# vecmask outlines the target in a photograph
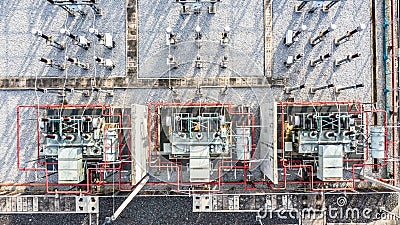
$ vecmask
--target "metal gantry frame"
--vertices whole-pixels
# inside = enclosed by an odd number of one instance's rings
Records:
[[[191,190],[183,189],[182,186],[211,185],[216,185],[218,188],[209,189],[208,191],[215,192],[219,192],[223,191],[221,187],[224,185],[243,185],[245,190],[255,190],[254,187],[249,187],[247,173],[250,168],[250,164],[254,159],[255,143],[254,145],[255,118],[253,112],[244,112],[234,111],[232,103],[210,102],[189,102],[183,103],[161,102],[148,102],[148,127],[147,127],[149,148],[148,149],[148,167],[155,169],[175,170],[178,176],[176,181],[170,182],[148,182],[147,185],[171,185],[175,186],[177,191],[182,192],[196,192],[196,190]],[[178,161],[171,161],[167,162],[160,159],[157,153],[160,148],[160,138],[159,134],[160,124],[159,122],[160,118],[160,107],[227,107],[229,115],[243,115],[249,123],[243,125],[251,127],[251,132],[252,142],[250,148],[252,152],[249,159],[241,160],[234,160],[231,158],[224,158],[218,161],[215,167],[218,171],[218,175],[217,179],[210,182],[199,184],[199,183],[183,181],[182,176],[182,163]],[[223,181],[221,173],[222,174],[223,170],[242,170],[244,174],[243,181]],[[238,163],[243,165],[234,165]],[[205,190],[197,190],[202,192]],[[261,181],[265,184],[267,182]]]
[[[74,16],[78,15],[75,13],[78,13],[82,15],[85,15],[85,13],[78,8],[78,10],[75,10],[74,7],[79,6],[85,5],[90,6],[93,10],[95,14],[95,15],[100,16],[102,15],[102,10],[96,6],[97,2],[97,0],[46,0],[50,3],[54,5],[58,5],[59,6],[65,10],[70,14]]]
[[[14,182],[6,183],[0,183],[1,186],[44,186],[47,194],[87,194],[96,193],[97,187],[116,186],[119,191],[130,191],[136,186],[130,181],[125,181],[123,178],[124,167],[132,164],[131,152],[130,115],[125,113],[116,113],[114,107],[107,105],[96,104],[80,105],[64,105],[19,105],[17,108],[17,167],[19,171],[32,172],[44,172],[45,176],[45,182],[34,182],[18,183]],[[102,117],[113,117],[117,116],[119,119],[119,126],[115,128],[119,137],[118,144],[119,149],[127,149],[126,154],[119,150],[118,160],[114,161],[109,161],[105,158],[100,162],[96,168],[87,168],[85,171],[86,181],[79,183],[60,183],[50,182],[49,177],[49,171],[46,166],[49,164],[57,164],[57,162],[50,163],[43,160],[40,154],[41,148],[41,141],[40,139],[41,133],[39,125],[40,117],[40,111],[50,109],[58,109],[62,110],[69,109],[102,109]],[[22,161],[21,156],[27,151],[36,151],[30,147],[26,147],[22,146],[22,132],[28,127],[23,127],[22,121],[32,119],[36,120],[36,126],[31,129],[36,129],[37,143],[36,149],[37,154],[34,160],[38,167],[26,167]],[[95,182],[93,181],[95,173],[104,174],[108,172],[117,173],[117,179],[112,182],[104,180],[102,176]],[[23,110],[34,110],[36,118],[23,118]],[[57,190],[57,187],[73,187],[74,190],[65,191],[61,190]],[[104,148],[111,148],[106,143],[107,134],[104,138]],[[122,138],[126,138],[123,143]],[[123,134],[123,129],[126,134]]]
[[[338,102],[328,102],[281,102],[277,104],[281,109],[281,114],[283,116],[285,107],[293,105],[314,106],[340,105],[348,108],[349,113],[358,113],[363,115],[364,126],[365,146],[362,158],[344,159],[344,163],[350,164],[351,179],[337,179],[325,181],[314,178],[315,165],[305,164],[300,160],[291,160],[285,156],[283,152],[279,157],[279,166],[283,171],[283,179],[279,180],[277,186],[266,178],[259,180],[251,181],[251,185],[260,185],[267,186],[273,190],[287,190],[288,185],[304,185],[308,186],[309,190],[317,192],[326,191],[355,191],[357,188],[356,183],[368,181],[359,176],[358,171],[363,168],[376,166],[379,167],[384,167],[388,166],[389,160],[388,148],[389,144],[388,138],[388,124],[386,110],[366,109],[361,102],[346,101]],[[160,114],[158,108],[161,106],[189,106],[197,107],[201,105],[205,107],[225,105],[231,109],[232,104],[212,103],[169,103],[151,102],[148,106],[148,132],[149,143],[153,143],[149,148],[148,159],[149,167],[153,168],[164,169],[168,168],[176,171],[178,175],[177,181],[171,182],[149,182],[150,185],[158,185],[165,184],[175,185],[177,190],[181,192],[189,192],[179,186],[184,185],[196,185],[193,183],[182,181],[182,164],[179,162],[167,162],[159,160],[156,153],[160,147],[159,142],[160,140],[158,134]],[[381,163],[376,164],[370,163],[370,153],[368,144],[370,140],[370,125],[368,121],[372,118],[373,114],[381,114],[383,119],[382,126],[384,129],[385,142],[384,143],[384,158]],[[225,170],[243,170],[244,173],[249,169],[249,161],[245,160],[241,166],[232,165],[237,162],[231,159],[219,161],[217,166],[219,175],[218,179],[206,184],[218,186],[209,192],[223,192],[223,185],[243,185],[245,190],[258,190],[255,186],[249,187],[249,182],[246,175],[244,175],[244,181],[239,182],[237,181],[224,181],[220,175]],[[294,169],[302,169],[307,170],[310,174],[310,179],[302,181],[294,181],[287,178],[287,171]],[[394,178],[382,178],[381,181],[392,185],[398,174],[393,172]],[[336,183],[340,183],[347,184],[348,187],[332,187]],[[284,144],[284,129],[282,129],[282,133],[278,134]],[[321,184],[330,186],[330,188],[318,188]],[[251,126],[253,126],[253,140],[254,138],[254,121]],[[284,120],[280,126],[284,127]],[[250,160],[254,160],[253,154]],[[249,117],[254,117],[251,113]]]
[[[285,111],[285,107],[292,106],[314,106],[312,107],[332,105],[331,106],[339,105],[348,106],[351,112],[351,107],[355,107],[356,111],[353,113],[360,113],[364,115],[367,123],[372,114],[380,113],[383,114],[383,123],[385,139],[384,148],[384,156],[383,163],[375,164],[369,162],[369,146],[367,145],[365,149],[364,156],[362,159],[344,159],[344,162],[348,162],[352,164],[351,166],[352,178],[350,179],[336,179],[327,181],[315,180],[314,177],[315,165],[305,164],[300,160],[292,160],[286,157],[283,150],[279,162],[280,165],[283,170],[283,179],[279,180],[278,185],[274,185],[269,182],[269,187],[273,190],[286,190],[288,185],[297,185],[301,184],[308,185],[310,191],[320,192],[323,191],[356,191],[356,183],[365,181],[361,178],[357,178],[358,176],[355,169],[373,166],[384,167],[388,165],[388,120],[387,115],[385,110],[378,110],[374,109],[370,110],[366,110],[361,102],[331,102],[327,101],[325,102],[281,102],[277,105],[281,108],[280,114],[281,118],[281,137],[282,149],[284,149],[285,139],[284,119]],[[294,168],[297,169],[305,169],[311,174],[309,181],[295,181],[287,179],[287,171]],[[344,183],[351,184],[351,187],[327,188],[316,188],[315,186],[319,184],[334,184],[337,183]],[[380,179],[380,180],[390,184],[387,185],[393,185],[396,179],[397,173],[394,173],[394,178]],[[369,128],[370,124],[365,124],[365,135],[367,143],[369,142]]]

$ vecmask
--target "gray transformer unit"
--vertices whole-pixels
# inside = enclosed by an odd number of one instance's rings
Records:
[[[252,133],[249,125],[250,121],[246,113],[236,113],[223,106],[204,107],[200,106],[167,106],[159,108],[161,127],[159,137],[160,137],[161,149],[160,154],[172,161],[180,161],[186,166],[186,170],[188,177],[183,177],[188,181],[194,183],[205,183],[213,181],[218,173],[219,160],[226,160],[245,161],[251,159],[252,145]]]

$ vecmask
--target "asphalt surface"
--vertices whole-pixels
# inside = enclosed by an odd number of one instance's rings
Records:
[[[159,197],[152,196],[150,197],[136,197],[116,220],[110,224],[119,224],[123,225],[134,224],[166,224],[170,225],[175,224],[242,224],[259,224],[256,220],[256,213],[192,213],[192,197]],[[0,215],[0,224],[4,225],[19,224],[43,225],[52,224],[74,225],[81,224],[89,224],[89,220],[88,215],[74,214],[31,214],[29,215]],[[100,199],[100,220],[99,224],[103,224],[106,217],[113,215],[113,198],[108,197]],[[115,200],[115,211],[124,199],[118,196]]]
[[[174,225],[189,224],[228,224],[253,225],[261,223],[256,219],[257,215],[263,215],[262,224],[298,224],[298,218],[290,218],[290,213],[281,214],[281,218],[277,213],[279,208],[275,209],[273,215],[253,212],[251,213],[196,213],[192,212],[192,197],[187,196],[137,196],[120,215],[117,219],[109,224],[119,225],[150,224]],[[330,210],[332,214],[326,214],[326,222],[333,223],[363,223],[376,222],[376,224],[386,224],[390,221],[399,219],[396,212],[396,207],[398,203],[398,196],[394,193],[378,193],[362,195],[352,194],[345,195],[332,193],[325,195],[325,205],[327,212]],[[26,224],[39,225],[61,224],[66,225],[89,224],[89,218],[88,214],[23,214],[17,215],[0,215],[0,225]],[[106,218],[111,217],[126,197],[119,196],[117,197],[100,197],[100,203],[99,224],[105,224]],[[304,207],[311,208],[317,207],[313,203]],[[301,206],[298,212],[302,212]],[[284,215],[288,219],[282,219]],[[93,221],[95,221],[95,216],[93,215]],[[308,217],[303,215],[303,219]]]

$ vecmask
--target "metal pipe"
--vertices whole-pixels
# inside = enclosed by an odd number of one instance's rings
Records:
[[[347,55],[346,58],[340,60],[336,60],[335,62],[335,66],[339,66],[349,62],[354,59],[359,57],[362,55],[359,53],[358,53],[351,55]]]
[[[331,57],[331,53],[326,53],[328,54],[322,55],[317,59],[313,61],[310,61],[310,65],[311,67],[315,67],[316,65],[321,63],[326,59],[330,57]]]
[[[335,90],[336,93],[340,93],[340,91],[350,89],[352,89],[364,87],[364,85],[362,84],[358,84],[354,85],[348,86],[337,88]]]
[[[287,86],[284,90],[286,94],[288,94],[295,90],[300,90],[305,88],[305,84],[301,84],[303,85],[300,85],[288,88]]]
[[[65,48],[65,44],[63,42],[59,43],[59,42],[53,40],[52,36],[49,36],[42,33],[42,31],[34,29],[32,30],[32,34],[36,35],[45,39],[47,45],[55,47],[61,50],[64,50]]]
[[[320,32],[318,36],[313,39],[310,39],[310,43],[313,47],[317,44],[321,42],[324,37],[329,33],[337,28],[338,27],[334,24],[331,24],[331,26],[325,30]]]
[[[60,63],[62,64],[53,63],[55,62],[51,59],[43,58],[43,57],[38,60],[47,64],[45,65],[49,65],[48,66],[57,68],[61,70],[65,70],[66,68],[66,67],[65,63]]]
[[[359,53],[355,53],[357,54],[349,55],[349,58],[350,60],[353,59],[360,57],[362,55]]]
[[[88,70],[89,68],[89,63],[83,63],[78,60],[80,59],[75,58],[67,57],[67,61],[68,61],[82,68],[83,69]]]
[[[48,65],[52,65],[53,64],[53,60],[45,58],[44,59],[43,57],[38,60],[45,63]]]
[[[366,25],[364,24],[360,24],[357,28],[351,31],[347,31],[345,35],[339,38],[335,38],[334,40],[334,44],[337,46],[341,44],[342,42],[343,44],[343,40],[347,40],[346,41],[350,40],[351,37],[356,33],[365,29],[366,27]]]
[[[357,28],[349,32],[348,33],[349,36],[353,35],[358,32],[363,30],[367,27],[366,26],[365,24],[360,24]]]
[[[310,88],[310,93],[314,93],[319,90],[327,89],[335,86],[333,85],[335,84],[329,84],[327,85],[326,85],[318,87]]]

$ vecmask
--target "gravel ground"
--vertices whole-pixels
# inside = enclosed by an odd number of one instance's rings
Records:
[[[258,0],[248,0],[244,1],[226,0],[216,3],[217,14],[210,14],[206,11],[209,4],[204,3],[200,14],[180,15],[181,5],[174,1],[138,0],[139,34],[139,77],[191,77],[198,76],[202,77],[251,76],[262,76],[264,63],[264,49],[263,4]],[[166,43],[166,27],[171,27],[178,40],[178,47],[169,49]],[[220,42],[222,32],[226,26],[230,27],[231,42],[229,47],[221,47]],[[170,54],[175,56],[177,61],[182,65],[176,70],[169,70],[167,63],[167,58]],[[200,26],[202,35],[202,45],[200,49],[196,46],[194,39],[196,25]],[[227,69],[221,69],[219,65],[223,55],[228,55],[229,64]],[[195,60],[197,55],[201,56],[204,68],[200,70],[195,68]]]
[[[332,89],[318,92],[314,95],[309,95],[307,88],[290,96],[299,100],[358,100],[370,103],[371,66],[369,1],[348,0],[342,1],[333,7],[332,11],[326,14],[320,11],[313,14],[295,14],[292,9],[298,1],[290,0],[274,1],[274,76],[288,78],[289,86],[305,83],[309,86],[325,84],[331,82],[339,86],[364,82],[365,88],[346,91],[338,96],[334,95]],[[218,6],[221,10],[212,18],[208,15],[198,19],[191,15],[181,19],[177,14],[178,6],[171,2],[154,1],[139,1],[139,9],[154,9],[145,16],[153,16],[157,21],[141,19],[140,30],[146,29],[153,37],[140,44],[143,63],[157,55],[156,66],[145,70],[144,76],[153,76],[153,70],[165,77],[165,56],[167,52],[161,47],[164,37],[165,27],[178,21],[183,22],[177,31],[179,37],[183,40],[190,38],[196,24],[202,25],[206,37],[213,39],[209,44],[199,50],[195,49],[191,43],[184,44],[190,51],[177,50],[177,54],[185,55],[185,59],[178,59],[185,64],[172,76],[229,76],[237,74],[260,76],[257,65],[264,65],[262,25],[259,18],[263,10],[258,1],[222,1]],[[0,76],[65,76],[66,74],[45,66],[36,60],[42,56],[63,59],[65,53],[44,45],[44,40],[31,34],[32,28],[38,28],[52,35],[58,40],[66,39],[59,34],[59,29],[65,26],[84,35],[94,22],[100,30],[114,33],[117,44],[116,50],[110,51],[101,46],[85,51],[76,46],[72,46],[69,39],[68,54],[75,54],[84,60],[91,60],[96,53],[111,57],[120,64],[111,73],[98,66],[93,67],[87,73],[72,67],[67,72],[67,76],[104,76],[125,74],[125,18],[124,1],[101,1],[100,7],[105,10],[104,16],[95,21],[90,13],[86,18],[67,18],[65,11],[58,7],[50,5],[47,1],[19,0],[17,1],[0,1],[0,34],[0,65]],[[141,197],[134,200],[114,224],[259,224],[255,219],[255,213],[192,213],[192,199],[185,197]],[[22,104],[50,104],[57,103],[61,100],[53,93],[42,94],[29,91],[5,91],[0,93],[1,104],[0,109],[0,144],[0,182],[22,182],[43,181],[42,174],[16,171],[16,106]],[[133,103],[144,104],[149,101],[170,101],[175,98],[170,91],[161,89],[117,90],[113,98],[106,97],[106,93],[94,93],[87,99],[76,93],[67,95],[66,100],[70,103],[103,103],[118,106],[128,106]],[[227,96],[218,95],[219,90],[202,89],[205,97],[223,102],[234,102],[240,104],[249,104],[255,107],[266,99],[284,100],[289,96],[284,94],[281,87],[253,89],[229,89]],[[0,224],[87,224],[88,218],[83,215],[1,215]],[[230,51],[233,63],[227,71],[219,70],[216,65],[224,52],[217,43],[219,34],[226,24],[230,25],[234,39]],[[289,48],[282,45],[283,36],[288,29],[295,29],[305,22],[310,29],[301,35],[300,41]],[[360,23],[366,23],[367,29],[357,34],[348,42],[336,48],[332,46],[332,39],[356,27]],[[306,44],[308,40],[333,22],[339,27],[333,32],[328,34],[327,39],[313,48]],[[31,147],[35,136],[24,136],[22,160],[24,166],[31,165],[30,161],[37,155]],[[191,63],[196,54],[210,50],[212,57],[205,58],[211,69],[195,70]],[[287,70],[282,63],[291,52],[305,52],[305,56],[299,64]],[[333,60],[359,51],[363,56],[339,68],[334,69]],[[314,59],[324,52],[330,52],[334,54],[332,58],[313,69],[308,68],[309,60]],[[112,213],[112,198],[101,200],[102,209],[100,217],[101,221]],[[182,102],[196,98],[195,90],[178,89],[178,97]],[[390,210],[395,203],[393,199],[383,197],[375,201],[378,206],[386,205]],[[381,0],[376,2],[378,22],[382,21]],[[160,7],[170,14],[164,18],[154,15]],[[22,129],[26,133],[33,132],[28,121]],[[380,44],[382,33],[381,26],[378,25],[377,43]],[[383,90],[384,79],[379,78],[378,87]],[[379,96],[378,109],[383,107],[383,98]],[[26,119],[34,119],[31,113],[26,112]],[[242,8],[235,14],[231,14],[234,8]],[[378,62],[379,74],[383,74],[382,68]],[[117,207],[124,199],[116,199]],[[156,30],[151,29],[154,23],[158,23]],[[348,201],[364,203],[358,199]],[[252,65],[243,68],[243,64]],[[229,14],[235,15],[230,20]],[[275,225],[279,222],[269,221]],[[378,55],[380,63],[382,57]]]
[[[244,225],[259,224],[255,219],[257,213],[192,213],[192,198],[188,197],[136,197],[131,203],[123,212],[115,222],[111,223],[116,225],[139,224],[167,224],[171,225],[176,224],[230,224],[239,224]],[[81,224],[88,224],[88,220],[87,216],[78,214],[70,215],[47,215],[0,215],[0,224],[8,225],[9,224],[26,224],[39,225],[54,224],[54,221],[60,221],[55,224],[74,225]],[[102,198],[100,202],[100,225],[104,222],[105,217],[111,216],[113,212],[112,198]],[[115,202],[116,208],[120,205],[124,199],[116,197]]]
[[[200,224],[237,224],[246,225],[261,224],[256,220],[257,212],[235,213],[192,213],[192,198],[183,196],[138,196],[133,200],[113,224]],[[377,221],[381,224],[383,223],[374,217],[379,214],[384,215],[379,211],[379,207],[383,207],[387,212],[393,212],[397,215],[396,209],[397,203],[397,194],[380,193],[376,193],[365,195],[359,195],[350,193],[346,195],[330,194],[325,194],[325,207],[334,209],[331,211],[344,214],[331,214],[336,216],[327,216],[326,221],[330,223],[363,223]],[[47,215],[0,215],[0,224],[26,224],[39,225],[54,224],[54,221],[62,221],[63,224],[71,225],[82,224],[88,224],[89,220],[88,215],[73,214],[69,215],[45,214]],[[99,220],[101,225],[105,220],[105,218],[111,216],[125,198],[121,197],[101,197],[100,202],[100,209]],[[269,219],[269,215],[261,221],[265,224],[298,224],[297,219],[279,219],[278,215],[274,214]],[[358,219],[351,218],[350,214],[346,214],[346,210],[356,208],[360,211]],[[361,214],[365,208],[371,209],[364,216]],[[302,204],[297,204],[301,213],[304,203]],[[312,202],[307,208],[315,207]],[[300,203],[305,201],[300,198],[299,198]],[[369,215],[371,218],[364,217]],[[346,200],[337,200],[343,198]]]
[[[51,4],[44,0],[17,0],[13,1],[0,1],[0,50],[0,76],[14,77],[23,76],[50,76],[54,77],[73,76],[108,76],[115,75],[124,76],[125,74],[125,7],[125,0],[111,1],[99,1],[98,8],[103,9],[103,16],[95,17],[90,7],[84,7],[83,10],[88,15],[72,17],[60,7]],[[86,71],[67,62],[67,70],[63,71],[53,68],[47,67],[37,59],[44,57],[55,60],[55,62],[64,62],[65,56],[76,57],[82,62],[90,62],[90,69]],[[107,49],[103,45],[99,45],[96,37],[88,32],[89,28],[94,27],[101,33],[111,33],[117,46],[112,50]],[[72,34],[86,36],[92,43],[90,48],[86,51],[72,43],[72,39],[64,36],[60,32],[61,28],[69,29]],[[45,40],[31,33],[33,29],[41,30],[43,34],[52,36],[57,42],[66,41],[66,49],[63,51],[46,45]],[[114,71],[109,71],[94,61],[94,56],[112,59],[116,65]]]
[[[38,181],[42,183],[44,174],[29,172],[21,172],[17,171],[17,131],[16,127],[17,105],[56,104],[60,102],[61,98],[57,97],[57,93],[36,93],[32,91],[2,91],[0,95],[3,104],[0,107],[0,113],[4,116],[0,118],[0,137],[5,137],[0,140],[1,145],[0,148],[0,161],[5,162],[0,165],[0,182],[29,182]],[[113,98],[107,97],[105,93],[94,93],[89,97],[83,97],[78,93],[67,94],[65,100],[70,104],[110,104],[116,107],[130,107],[131,104],[141,104],[145,105],[150,101],[164,101],[169,102],[178,97],[182,102],[191,101],[196,98],[195,90],[183,89],[178,89],[178,96],[173,96],[169,90],[165,89],[138,89],[134,90],[116,90]],[[246,105],[256,108],[272,95],[272,90],[265,88],[259,88],[253,89],[249,88],[229,89],[226,95],[219,95],[219,89],[209,89],[205,88],[201,91],[204,93],[200,101],[215,101],[228,102]],[[33,161],[36,157],[36,152],[35,145],[36,135],[31,135],[34,125],[36,116],[33,110],[21,110],[21,117],[23,120],[21,123],[21,166],[34,166]],[[36,175],[40,180],[35,180]]]
[[[329,12],[323,12],[320,7],[313,13],[307,13],[317,1],[310,2],[304,7],[303,12],[299,13],[294,11],[295,6],[299,5],[301,1],[287,0],[273,1],[273,36],[274,58],[273,76],[287,78],[287,86],[295,86],[306,83],[306,87],[300,91],[294,91],[291,96],[297,101],[357,100],[367,102],[371,101],[371,47],[370,33],[371,28],[370,19],[370,2],[355,0],[341,1],[332,7]],[[333,92],[333,88],[318,91],[314,94],[309,94],[309,88],[322,86],[331,83],[339,87],[354,85],[360,83],[364,84],[364,88],[346,90],[336,96]],[[308,29],[298,35],[298,41],[293,43],[290,47],[284,46],[284,39],[288,30],[299,30],[302,25],[306,25]],[[358,27],[362,23],[366,25],[366,29],[353,35],[350,40],[338,46],[333,45],[333,40]],[[335,24],[337,28],[326,35],[323,41],[312,47],[309,43],[310,39],[315,38],[319,33],[329,28],[331,24]],[[334,66],[335,61],[357,53],[361,53],[361,57],[355,59],[339,67]],[[288,69],[284,64],[289,55],[293,56],[301,53],[304,54],[303,58]],[[310,67],[310,60],[314,60],[330,52],[332,56],[320,64],[314,67]]]

